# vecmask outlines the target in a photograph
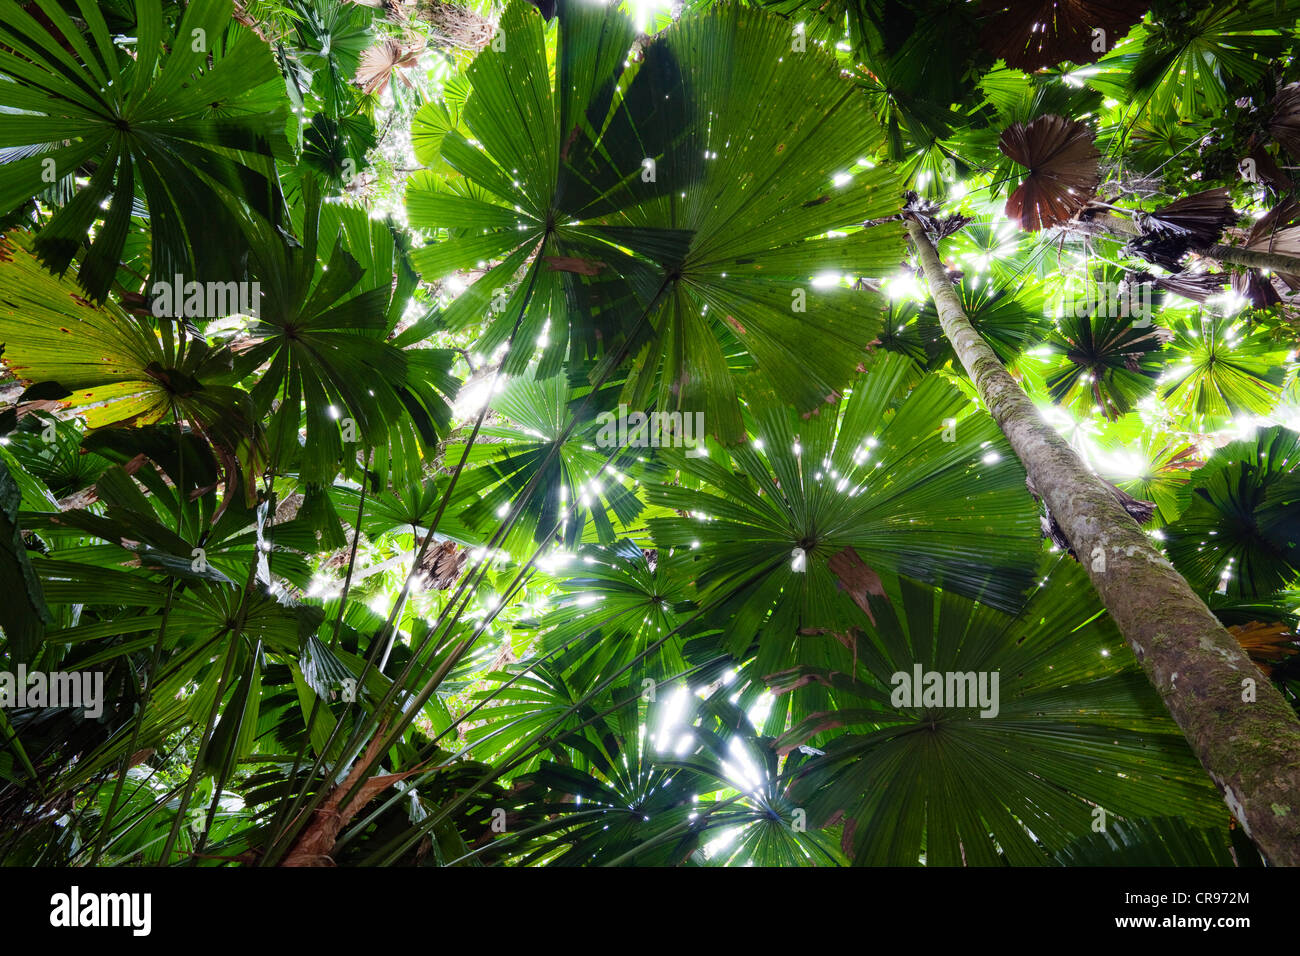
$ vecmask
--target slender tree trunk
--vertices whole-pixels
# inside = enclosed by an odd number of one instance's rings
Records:
[[[1248,250],[1243,247],[1220,244],[1213,244],[1192,249],[1198,254],[1226,263],[1247,267],[1259,268],[1293,275],[1300,274],[1300,258],[1273,252]],[[1125,217],[1108,214],[1085,221],[1071,221],[1063,225],[1066,230],[1086,235],[1098,236],[1121,240],[1138,237],[1142,234],[1134,221]]]
[[[969,321],[931,241],[917,221],[907,222],[943,329],[979,393],[1079,557],[1103,603],[1236,818],[1272,865],[1300,865],[1300,722],[1288,704],[1118,502],[1109,487],[1085,465],[1066,441],[1048,424]]]

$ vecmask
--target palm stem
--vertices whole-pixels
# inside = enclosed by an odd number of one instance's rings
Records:
[[[1096,591],[1197,756],[1233,812],[1266,857],[1276,865],[1300,865],[1300,808],[1300,721],[1276,689],[1114,497],[1109,489],[1044,418],[970,323],[935,248],[920,224],[910,219],[907,224],[943,328],[984,403],[1012,446],[1088,573]]]
[[[1290,274],[1300,273],[1300,258],[1273,252],[1216,243],[1192,248],[1197,254],[1223,263]],[[1121,216],[1107,215],[1084,221],[1070,221],[1063,226],[1066,230],[1080,234],[1122,240],[1132,239],[1141,236],[1141,230],[1133,220]]]

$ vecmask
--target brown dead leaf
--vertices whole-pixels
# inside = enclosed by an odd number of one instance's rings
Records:
[[[828,566],[832,573],[836,575],[840,585],[874,624],[875,620],[869,601],[870,596],[885,598],[885,592],[879,575],[864,562],[853,548],[847,547],[828,560]]]
[[[1278,663],[1295,654],[1300,648],[1296,647],[1297,636],[1284,622],[1265,622],[1253,621],[1245,624],[1231,626],[1227,629],[1256,664],[1267,674],[1272,675],[1271,663]]]
[[[553,271],[563,271],[588,276],[596,276],[607,264],[603,262],[574,257],[553,256],[543,256],[544,260]]]
[[[844,720],[833,714],[818,714],[813,716],[819,718],[815,723],[804,728],[805,733],[800,733],[800,740],[788,742],[777,747],[778,756],[784,756],[797,749],[807,740],[819,733],[845,725]]]

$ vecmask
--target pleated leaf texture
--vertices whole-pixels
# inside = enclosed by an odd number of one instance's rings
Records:
[[[1029,170],[1028,175],[1008,199],[1004,213],[1026,230],[1035,231],[1061,224],[1074,217],[1092,197],[1099,183],[1099,153],[1094,143],[1092,131],[1086,124],[1049,113],[1027,124],[1016,123],[1004,130],[999,141],[999,148],[1006,155]]]

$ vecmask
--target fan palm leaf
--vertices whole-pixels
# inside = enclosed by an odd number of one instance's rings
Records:
[[[531,549],[531,543],[557,537],[563,547],[571,548],[592,535],[607,544],[631,529],[645,508],[630,477],[622,471],[636,464],[636,449],[602,448],[598,444],[599,425],[593,417],[577,423],[573,403],[581,403],[561,376],[539,379],[534,370],[511,381],[492,399],[492,406],[505,420],[479,429],[483,440],[462,450],[467,467],[457,487],[459,520],[480,531],[506,517],[513,504],[521,513],[502,547]],[[451,461],[461,462],[462,452],[453,448],[449,453]]]
[[[263,300],[253,337],[240,355],[240,367],[246,374],[268,365],[250,390],[255,407],[269,416],[268,439],[270,453],[296,463],[304,480],[327,484],[345,464],[344,444],[387,449],[376,466],[404,478],[417,473],[425,453],[451,421],[449,398],[458,384],[449,372],[455,355],[448,350],[401,348],[388,341],[416,281],[388,227],[371,219],[361,210],[323,206],[316,182],[304,183],[300,241],[289,243],[266,221],[252,216],[245,223],[251,239],[251,269],[260,281]],[[305,435],[300,443],[299,429],[305,418]]]
[[[1204,826],[1221,819],[1222,809],[1197,764],[1108,619],[1102,616],[1081,568],[1061,559],[1015,616],[909,582],[885,583],[886,598],[872,598],[875,619],[856,640],[856,666],[845,674],[802,668],[776,678],[778,690],[804,679],[828,683],[835,703],[831,714],[811,716],[781,739],[786,750],[833,725],[849,729],[820,745],[826,752],[803,765],[791,791],[816,824],[842,817],[855,865],[1047,865],[1051,854],[1092,831],[1094,822],[1172,812]],[[917,668],[926,673],[984,675],[999,674],[996,711],[953,699],[938,707],[897,696]],[[1104,752],[1105,773],[1097,763]]]
[[[1152,817],[1116,821],[1100,833],[1089,833],[1058,852],[1055,858],[1064,866],[1128,866],[1151,867],[1261,865],[1251,846],[1229,838],[1227,828],[1196,828],[1175,817]],[[1239,864],[1234,854],[1248,849],[1247,862]]]
[[[1300,489],[1300,434],[1279,426],[1259,430],[1254,440],[1234,442],[1220,449],[1191,476],[1189,502],[1178,521],[1164,529],[1165,547],[1175,566],[1193,586],[1206,593],[1223,587],[1229,596],[1265,598],[1284,585],[1293,584],[1300,569]]]
[[[1096,314],[1090,309],[1083,315],[1065,315],[1059,321],[1059,327],[1048,340],[1046,347],[1059,357],[1055,366],[1047,372],[1045,382],[1053,400],[1085,412],[1098,409],[1110,419],[1133,410],[1139,400],[1154,389],[1163,365],[1160,354],[1164,344],[1164,330],[1151,325],[1150,319],[1139,316]]]
[[[846,629],[860,614],[843,592],[867,585],[854,581],[853,566],[864,561],[869,571],[903,573],[1003,607],[1016,606],[1030,582],[1039,543],[1037,522],[1020,467],[991,420],[971,411],[968,399],[933,376],[915,384],[915,368],[907,358],[878,354],[840,408],[803,421],[776,405],[753,402],[757,440],[717,460],[665,456],[683,475],[682,487],[647,487],[648,501],[677,509],[684,517],[651,519],[651,532],[659,548],[694,549],[702,599],[721,602],[724,647],[739,658],[760,637],[755,673],[766,674],[800,659],[807,644],[799,635],[804,628]],[[997,555],[990,554],[987,543],[993,533],[1000,540]]]
[[[614,11],[601,15],[561,6],[556,95],[544,83],[541,24],[533,14],[508,11],[502,23],[508,49],[528,51],[516,60],[484,50],[469,73],[475,88],[462,118],[489,152],[474,151],[452,132],[442,138],[442,158],[494,194],[490,203],[415,190],[407,197],[414,223],[478,230],[426,248],[414,261],[432,276],[505,256],[449,309],[449,323],[475,316],[536,256],[490,326],[480,347],[490,350],[514,332],[521,369],[561,295],[569,296],[569,329],[552,322],[540,368],[549,375],[567,348],[573,358],[605,353],[593,375],[606,375],[627,356],[632,362],[622,398],[632,407],[705,412],[709,431],[734,442],[740,437],[740,413],[726,355],[737,347],[804,411],[814,407],[847,381],[872,333],[873,295],[811,283],[821,273],[884,273],[901,255],[901,229],[894,223],[862,231],[858,224],[892,211],[897,199],[890,173],[875,169],[849,175],[854,160],[880,142],[880,129],[858,109],[830,59],[813,51],[791,53],[789,27],[779,18],[728,8],[681,20],[645,46],[644,61],[624,89],[618,85],[628,28]],[[713,112],[707,131],[690,119],[693,109]],[[507,88],[528,89],[528,98],[505,97]],[[735,190],[735,183],[753,181],[761,189]],[[527,137],[506,136],[523,127]]]
[[[93,170],[85,187],[55,214],[36,240],[36,252],[52,270],[63,273],[87,241],[90,245],[79,266],[79,280],[92,299],[103,301],[116,274],[139,191],[152,226],[151,264],[156,277],[222,281],[239,276],[240,249],[231,206],[246,202],[267,218],[276,218],[278,195],[272,159],[289,160],[280,78],[269,48],[251,32],[235,27],[225,41],[231,6],[224,0],[201,0],[188,4],[172,31],[167,30],[161,0],[135,0],[137,42],[132,53],[114,42],[99,6],[78,2],[79,25],[57,2],[38,2],[44,24],[13,0],[0,4],[0,71],[13,79],[0,89],[0,105],[8,108],[0,149],[23,148],[29,155],[6,162],[0,209],[7,212],[49,187],[51,170],[59,180],[87,166]]]
[[[1174,327],[1175,335],[1169,343],[1167,363],[1161,381],[1160,393],[1175,415],[1195,416],[1208,427],[1213,427],[1238,414],[1267,414],[1276,403],[1286,371],[1286,355],[1262,330],[1227,317],[1207,316],[1199,320],[1195,312],[1188,321]]]

